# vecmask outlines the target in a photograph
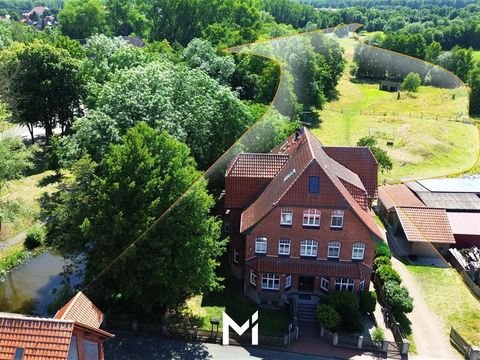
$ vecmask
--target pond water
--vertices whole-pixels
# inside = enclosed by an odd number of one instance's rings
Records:
[[[55,292],[60,289],[65,278],[62,274],[66,260],[61,256],[55,255],[48,251],[24,264],[9,273],[3,283],[0,283],[0,312],[11,312],[44,316],[48,314],[48,307],[56,298]],[[81,280],[78,276],[70,279],[70,284],[74,286],[79,284]]]

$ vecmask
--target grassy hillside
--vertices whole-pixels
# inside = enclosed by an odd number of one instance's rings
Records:
[[[478,129],[468,121],[468,98],[466,89],[443,89],[431,87],[421,87],[418,93],[412,94],[401,93],[401,98],[397,101],[397,93],[380,91],[377,83],[358,82],[348,76],[348,63],[345,72],[338,86],[339,96],[337,100],[330,103],[319,114],[321,122],[318,128],[313,130],[324,145],[355,145],[359,138],[369,135],[375,136],[380,146],[388,152],[394,163],[394,168],[390,173],[382,174],[381,180],[396,181],[404,179],[444,176],[466,171],[474,165],[477,159],[479,144]],[[352,60],[354,41],[342,41],[348,61]]]

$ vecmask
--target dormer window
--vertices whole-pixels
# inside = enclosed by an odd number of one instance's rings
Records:
[[[292,225],[293,219],[293,210],[290,208],[282,208],[281,211],[281,217],[280,224],[283,225]]]
[[[343,227],[344,215],[344,211],[342,210],[334,210],[333,212],[332,210],[331,221],[331,228],[336,229],[342,229]]]
[[[309,179],[309,192],[312,193],[319,193],[319,177],[317,176],[310,176]]]
[[[314,227],[319,227],[320,225],[320,220],[321,214],[319,210],[315,209],[308,209],[304,211],[303,216],[303,226]]]

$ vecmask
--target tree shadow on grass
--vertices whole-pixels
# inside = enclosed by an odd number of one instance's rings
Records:
[[[59,173],[55,173],[55,174],[48,175],[44,177],[38,181],[38,186],[43,187],[56,183],[62,180],[63,176],[63,175]]]

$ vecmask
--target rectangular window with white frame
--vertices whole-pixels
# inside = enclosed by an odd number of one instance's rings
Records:
[[[363,260],[364,258],[365,248],[365,244],[362,242],[357,242],[353,244],[352,253],[352,260]]]
[[[337,278],[335,284],[335,290],[342,291],[349,291],[353,292],[354,288],[354,283],[353,279],[347,278]]]
[[[252,270],[250,272],[250,284],[256,287],[257,285],[257,277],[256,273]]]
[[[265,237],[257,237],[255,241],[255,253],[266,254],[267,250],[267,238]]]
[[[332,210],[331,221],[331,228],[336,229],[341,229],[343,228],[344,218],[344,211],[342,210],[334,210],[333,212]]]
[[[303,226],[314,227],[319,227],[320,225],[321,212],[317,209],[305,209],[303,215]]]
[[[262,289],[271,290],[279,290],[280,279],[278,275],[272,273],[262,274]]]
[[[340,255],[340,242],[338,241],[330,241],[328,245],[328,250],[327,257],[330,258],[336,258],[338,259]]]
[[[301,248],[300,255],[303,256],[307,256],[316,257],[318,252],[318,242],[314,240],[302,240],[301,243]]]
[[[290,208],[282,208],[281,211],[281,217],[280,224],[283,225],[288,225],[286,226],[292,225],[293,221],[293,210]]]
[[[292,277],[293,276],[289,275],[285,277],[285,289],[287,289],[291,287],[292,283]]]
[[[278,254],[281,255],[290,255],[290,252],[291,240],[287,238],[281,238],[279,239],[279,243]]]
[[[329,290],[329,279],[325,277],[322,277],[320,281],[320,289],[325,291],[328,292]]]

